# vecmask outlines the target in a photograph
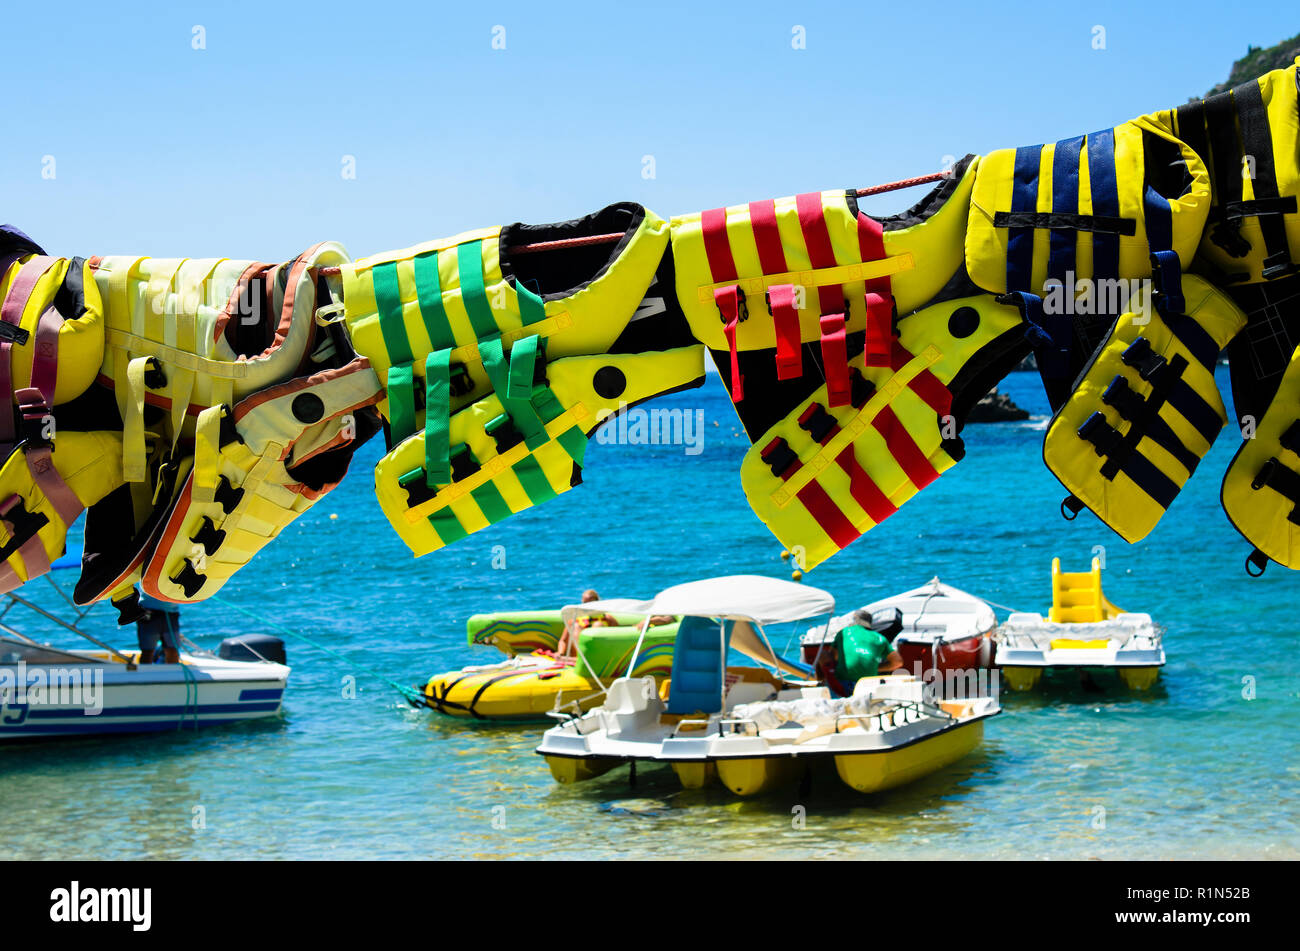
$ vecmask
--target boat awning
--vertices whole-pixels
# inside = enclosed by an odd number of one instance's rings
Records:
[[[829,593],[807,585],[755,575],[733,575],[701,580],[677,585],[660,592],[649,604],[648,613],[678,616],[694,616],[753,622],[763,626],[801,620],[831,613],[834,609],[834,599]]]

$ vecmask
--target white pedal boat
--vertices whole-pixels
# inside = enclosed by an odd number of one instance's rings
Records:
[[[1087,673],[1113,673],[1129,689],[1142,690],[1152,687],[1166,661],[1161,630],[1147,613],[1124,612],[1103,595],[1099,559],[1093,558],[1089,572],[1067,573],[1061,571],[1059,557],[1052,562],[1053,604],[1047,620],[1037,613],[1013,612],[996,634],[995,662],[1010,686],[1016,690],[1032,690],[1048,672],[1059,669]]]
[[[808,586],[754,576],[737,576],[690,583],[667,589],[650,602],[646,613],[667,613],[684,617],[675,644],[673,673],[663,694],[652,677],[620,678],[611,684],[604,704],[546,731],[539,749],[557,782],[570,783],[594,777],[622,764],[670,764],[685,788],[699,788],[716,779],[737,795],[755,795],[800,779],[813,763],[832,761],[842,781],[861,792],[873,792],[904,784],[950,764],[970,752],[982,740],[984,720],[1001,711],[994,696],[934,702],[924,682],[910,675],[859,679],[852,697],[832,699],[827,688],[801,678],[806,672],[773,653],[762,627],[829,614],[834,606],[831,595]],[[728,646],[775,668],[724,667]],[[582,607],[600,611],[598,602]]]

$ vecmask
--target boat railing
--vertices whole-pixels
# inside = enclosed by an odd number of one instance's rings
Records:
[[[706,731],[712,720],[709,718],[685,718],[675,723],[669,738],[676,738],[683,727],[688,724],[695,724],[702,725]],[[720,730],[722,724],[728,721],[718,721]]]
[[[938,718],[955,721],[957,718],[944,709],[926,703],[907,700],[899,700],[877,712],[841,713],[835,717],[835,731],[840,733],[840,725],[842,720],[869,721],[875,719],[881,733],[887,729],[886,718],[888,718],[888,726],[898,727],[906,724],[908,720],[898,721],[899,715],[913,712],[922,717]]]
[[[757,736],[760,732],[760,728],[755,720],[751,718],[728,718],[719,721],[719,733],[725,732],[728,727],[733,735],[741,733],[741,726],[747,724],[753,728],[753,735]],[[747,731],[745,735],[751,735]]]

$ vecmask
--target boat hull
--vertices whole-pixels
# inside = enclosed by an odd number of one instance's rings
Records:
[[[800,762],[796,757],[787,754],[776,756],[754,756],[734,758],[721,758],[714,761],[719,781],[734,794],[741,796],[753,796],[769,792],[778,787],[792,783],[800,777],[806,764]]]
[[[541,668],[513,668],[454,671],[432,677],[424,688],[425,702],[438,713],[462,719],[528,722],[546,720],[548,712],[560,707],[570,709],[575,705],[583,712],[599,704],[603,697],[600,685],[595,680],[578,675],[572,666],[552,666]]]
[[[955,727],[906,746],[886,751],[843,754],[834,756],[837,773],[844,783],[860,793],[871,793],[890,789],[912,782],[953,763],[969,754],[982,742],[984,727],[982,719]]]
[[[596,778],[619,765],[620,759],[613,757],[578,757],[543,755],[554,780],[561,785],[568,785]]]
[[[183,664],[146,665],[131,669],[120,663],[88,662],[85,666],[44,664],[0,665],[0,742],[27,739],[170,731],[222,725],[278,715],[290,669],[280,664],[231,661],[183,655]],[[32,689],[33,682],[50,685],[43,694]],[[15,687],[20,673],[28,685],[22,692]]]

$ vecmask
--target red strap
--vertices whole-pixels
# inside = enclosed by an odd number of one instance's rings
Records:
[[[898,510],[857,461],[852,444],[843,450],[837,458],[838,463],[850,477],[850,491],[857,503],[877,525]]]
[[[740,291],[738,286],[733,285],[728,287],[714,289],[714,297],[724,322],[724,332],[729,345],[731,362],[731,398],[735,404],[743,400],[743,379],[738,366],[736,340],[736,334],[740,316]]]
[[[820,341],[824,372],[827,383],[828,405],[832,407],[850,405],[851,383],[848,364],[845,334],[845,319],[843,313],[823,315],[820,319],[821,337]]]
[[[38,256],[20,266],[0,307],[0,320],[20,327],[23,312],[37,283],[54,264],[56,259],[46,256]],[[12,393],[11,341],[0,340],[0,393]],[[12,446],[15,435],[11,411],[0,410],[0,450]]]
[[[65,526],[71,526],[85,507],[54,466],[51,446],[26,444],[24,448],[26,464],[34,482],[54,508]],[[14,395],[24,419],[25,429],[39,432],[51,410],[41,392],[33,386],[16,391]]]
[[[726,225],[727,219],[726,208],[720,208],[704,211],[701,216],[702,233],[707,258],[714,283],[737,280],[737,273],[729,242]]]
[[[820,193],[806,193],[796,196],[796,207],[801,228],[812,268],[817,269],[831,268],[837,265],[826,222]],[[844,311],[842,285],[819,286],[820,313],[824,315]]]
[[[58,336],[64,322],[62,315],[51,305],[40,317],[37,326],[31,374],[31,385],[40,391],[48,405],[53,405],[58,366]]]
[[[768,302],[773,318],[776,340],[776,367],[778,380],[796,379],[803,376],[801,331],[798,312],[795,306],[795,285],[774,285],[768,289]]]
[[[50,571],[50,562],[38,530],[20,546],[17,553],[21,557],[28,580],[41,576]],[[21,586],[24,582],[6,561],[0,568],[0,591],[9,591]],[[12,536],[14,532],[14,525],[5,518],[16,504],[21,504],[21,496],[12,494],[0,504],[0,520],[4,522]]]
[[[861,535],[854,526],[820,485],[812,480],[796,493],[797,498],[814,520],[831,539],[840,550],[844,548]],[[802,468],[802,463],[796,459],[781,475],[782,480],[787,480]],[[763,452],[770,450],[778,440],[773,440]]]
[[[786,273],[788,269],[777,223],[774,200],[750,202],[749,206],[749,215],[761,267],[764,274],[777,274]]]
[[[866,319],[865,330],[864,364],[868,366],[884,367],[890,365],[892,333],[892,299],[870,290],[865,296]]]
[[[888,275],[866,281],[866,338],[864,352],[865,366],[889,366],[892,319],[893,304],[891,283]],[[884,259],[886,254],[881,223],[860,212],[858,216],[858,232],[860,256],[864,262]]]
[[[924,369],[913,378],[908,385],[939,417],[947,416],[951,414],[952,395],[946,386],[928,369]],[[902,369],[914,356],[895,339],[892,345],[890,366],[896,372]]]
[[[890,452],[918,491],[937,479],[939,475],[890,407],[886,406],[877,414],[872,424],[883,437]]]

